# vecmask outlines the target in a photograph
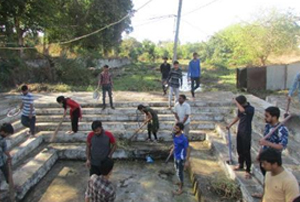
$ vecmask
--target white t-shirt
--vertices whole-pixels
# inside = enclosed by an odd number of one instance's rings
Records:
[[[181,104],[178,101],[175,106],[175,113],[178,115],[180,123],[181,121],[182,123],[186,115],[190,115],[189,116],[188,118],[184,124],[185,125],[189,124],[190,122],[191,109],[190,105],[186,102],[185,102]]]

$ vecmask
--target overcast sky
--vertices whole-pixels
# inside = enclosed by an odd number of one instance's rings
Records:
[[[179,36],[181,43],[192,42],[199,42],[207,39],[216,32],[226,27],[231,24],[237,23],[243,21],[249,21],[255,16],[267,9],[274,8],[284,11],[288,9],[300,15],[300,0],[183,0],[182,13],[182,17]],[[153,0],[139,11],[135,15],[132,19],[132,24],[134,31],[129,36],[135,37],[140,41],[147,39],[155,42],[169,40],[174,40],[175,23],[175,19],[174,15],[177,15],[178,4],[179,0]],[[150,0],[133,0],[135,10]],[[168,18],[168,15],[173,16]]]

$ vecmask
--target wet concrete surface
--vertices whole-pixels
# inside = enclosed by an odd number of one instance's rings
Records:
[[[161,161],[159,161],[149,164],[143,161],[129,162],[131,161],[117,161],[115,165],[111,180],[115,186],[117,191],[117,195],[116,202],[173,202],[195,202],[196,200],[192,192],[192,186],[187,174],[185,176],[185,180],[184,193],[179,196],[173,196],[172,191],[178,187],[173,183],[177,182],[172,161],[167,164]],[[80,202],[84,201],[84,195],[88,178],[88,171],[82,161],[59,161],[43,179],[42,181],[35,186],[33,190],[29,192],[23,201],[28,202]]]

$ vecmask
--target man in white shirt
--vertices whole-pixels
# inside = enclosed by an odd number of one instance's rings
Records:
[[[179,97],[178,101],[175,106],[174,110],[174,114],[177,122],[182,122],[184,125],[184,133],[187,137],[189,135],[190,125],[190,121],[191,109],[190,105],[186,102],[186,97],[184,94],[180,94]]]

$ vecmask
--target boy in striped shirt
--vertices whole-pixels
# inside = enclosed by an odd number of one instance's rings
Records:
[[[33,105],[34,104],[34,100],[32,95],[33,94],[29,93],[28,87],[27,85],[23,85],[21,88],[22,93],[21,100],[22,98],[22,103],[20,107],[20,108],[22,111],[21,122],[23,126],[30,128],[29,135],[32,137],[34,137],[35,131],[35,126],[36,118],[35,109]]]
[[[177,101],[178,101],[179,95],[179,89],[181,85],[182,87],[182,71],[179,67],[179,63],[178,61],[174,61],[173,66],[174,68],[170,71],[169,75],[165,84],[168,83],[170,88],[169,93],[169,109],[171,109],[172,105],[173,92],[175,95],[174,106]]]

